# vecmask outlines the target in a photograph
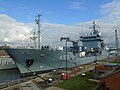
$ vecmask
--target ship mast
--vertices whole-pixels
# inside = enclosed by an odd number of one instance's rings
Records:
[[[36,17],[38,18],[36,19],[35,20],[35,21],[38,26],[38,48],[40,51],[40,33],[41,35],[40,28],[40,18],[42,15],[43,14],[39,15],[39,13]]]
[[[93,30],[93,34],[99,34],[100,30],[99,32],[100,27],[97,25],[96,25],[95,21],[93,21],[93,25],[90,27],[88,28]]]
[[[34,35],[36,35],[34,31],[33,35],[34,36],[29,38],[32,39],[34,43],[34,48],[36,48],[36,38],[38,38]]]

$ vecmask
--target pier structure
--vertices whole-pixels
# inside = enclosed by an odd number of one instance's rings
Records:
[[[61,69],[61,70],[54,72],[56,71],[51,71],[46,73],[40,74],[39,74],[32,76],[24,77],[15,81],[13,81],[6,83],[1,83],[0,86],[0,90],[66,90],[55,86],[54,85],[60,82],[61,82],[65,81],[61,79],[61,73],[66,73],[66,69]],[[96,65],[97,64],[93,63],[89,63],[91,64],[87,64],[80,66],[81,68],[81,70],[77,69],[79,70],[76,75],[74,74],[73,70],[74,68],[67,69],[69,70],[67,71],[70,75],[70,77],[73,77],[80,74],[90,71],[92,67],[94,69]],[[103,61],[98,61],[98,64],[97,65],[100,65],[106,63]],[[50,83],[48,83],[49,78],[51,78],[54,80]]]

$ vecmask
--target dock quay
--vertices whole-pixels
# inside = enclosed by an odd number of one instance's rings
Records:
[[[50,90],[46,88],[51,88],[51,90],[63,90],[65,89],[60,89],[57,87],[53,87],[52,85],[57,81],[54,79],[53,83],[49,84],[47,81],[49,77],[50,79],[51,75],[48,73],[43,73],[45,74],[41,74],[33,76],[27,77],[17,80],[6,83],[1,83],[0,86],[0,90]]]
[[[0,86],[0,90],[64,90],[66,89],[62,89],[54,86],[56,84],[65,80],[61,80],[61,73],[65,73],[66,72],[65,69],[61,69],[57,71],[51,71],[46,73],[34,75],[34,76],[23,77],[23,78],[13,81],[5,83],[1,83]],[[92,68],[94,69],[96,65],[100,65],[101,65],[105,63],[105,59],[104,61],[98,61],[98,63],[96,64],[97,63],[92,63],[80,66],[82,69],[83,70],[78,70],[77,74],[76,75],[81,74],[88,71]],[[73,72],[73,69],[75,68],[71,68],[66,71],[70,74],[70,77],[76,76],[75,75]],[[50,83],[48,81],[49,78],[52,78],[53,81]]]

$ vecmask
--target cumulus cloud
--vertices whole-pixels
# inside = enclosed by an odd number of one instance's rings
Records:
[[[69,26],[58,24],[44,23],[42,24],[43,28],[42,31],[43,39],[44,41],[42,42],[47,44],[48,42],[53,45],[54,43],[54,45],[58,45],[62,43],[61,41],[60,43],[60,38],[63,37],[70,37],[72,39],[77,39],[78,41],[79,37],[80,27],[73,26]]]
[[[77,23],[71,26],[59,24],[46,23],[42,23],[41,28],[41,42],[42,44],[57,45],[64,45],[64,42],[60,42],[60,38],[63,37],[71,37],[72,40],[78,40],[80,36],[86,33],[90,33],[91,31],[90,29],[89,31],[89,26],[91,26],[93,21],[89,21],[85,22]],[[33,23],[24,23],[18,22],[14,19],[4,14],[0,14],[0,40],[3,44],[4,42],[11,43],[23,43],[20,45],[24,45],[27,41],[27,45],[28,44],[30,36],[32,36],[31,33],[35,27],[37,29],[34,25]],[[96,22],[100,27],[101,34],[105,40],[105,43],[110,44],[115,44],[115,37],[114,30],[117,29],[118,31],[118,38],[120,38],[120,34],[119,36],[120,30],[120,11],[119,13],[120,7],[120,1],[118,0],[113,0],[113,1],[102,6],[100,12],[104,15],[100,18],[95,20]],[[80,2],[79,4],[73,4],[79,7],[80,6]]]
[[[96,22],[100,27],[101,34],[105,40],[105,43],[109,44],[113,45],[111,44],[115,45],[115,30],[119,31],[118,32],[118,38],[120,38],[120,33],[119,35],[120,31],[120,11],[119,13],[120,7],[120,0],[113,0],[113,1],[103,5],[104,6],[99,6],[101,7],[100,12],[102,15],[102,17],[98,19],[95,20]],[[82,25],[84,28],[85,33],[86,32],[90,31],[84,27],[86,27],[90,26],[90,23],[93,21],[87,21],[89,22],[86,22],[82,23],[84,22],[78,23],[75,25],[80,26]]]
[[[0,37],[0,41],[2,44],[5,43],[17,45],[23,45],[24,47],[24,43],[26,45],[25,43],[30,44],[28,43],[30,40],[31,35],[32,37],[31,31],[32,33],[34,28],[38,29],[37,28],[33,23],[29,23],[25,24],[25,23],[18,22],[14,19],[4,14],[0,14],[0,35],[1,33]],[[41,36],[41,43],[44,44],[56,45],[60,44],[60,38],[65,36],[73,38],[77,37],[79,33],[79,27],[72,26],[68,26],[59,24],[43,23],[42,22],[41,33],[42,33]],[[37,30],[36,31],[37,33]]]
[[[99,21],[100,21],[102,25],[100,26],[102,26],[101,29],[105,29],[102,31],[104,32],[104,36],[108,39],[106,41],[111,43],[115,43],[115,37],[114,30],[117,30],[118,32],[118,38],[120,38],[120,34],[119,36],[120,30],[120,11],[119,13],[120,7],[120,0],[113,0],[113,1],[106,4],[102,6],[101,5],[101,10],[100,10],[103,15],[105,16],[98,20]]]
[[[32,29],[33,28],[28,25],[20,22],[18,22],[14,19],[4,14],[0,14],[0,42],[3,43],[7,43],[5,42],[10,43],[18,43],[22,41],[23,40],[24,40],[26,34],[30,34],[30,33]]]
[[[120,11],[119,13],[120,7],[120,0],[113,0],[113,1],[102,6],[101,7],[101,11],[100,9],[101,14],[105,15],[105,17],[103,17],[105,21],[112,23],[116,23],[114,24],[120,23]]]

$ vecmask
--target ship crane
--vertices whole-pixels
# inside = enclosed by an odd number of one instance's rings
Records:
[[[66,38],[62,37],[61,37],[60,41],[64,40],[62,39],[69,41],[67,42],[72,42],[73,44],[73,46],[78,46],[78,44],[79,40],[71,40],[70,37],[64,37]]]
[[[79,40],[72,40],[68,37],[63,38],[65,37],[61,37],[60,41],[65,40],[66,40],[66,44],[68,42],[72,42],[73,46],[72,48],[71,46],[71,51],[74,53],[78,53],[79,48],[78,44]],[[67,50],[67,47],[66,48]]]
[[[71,40],[69,41],[73,43],[73,46],[78,46],[78,44],[79,40]]]

